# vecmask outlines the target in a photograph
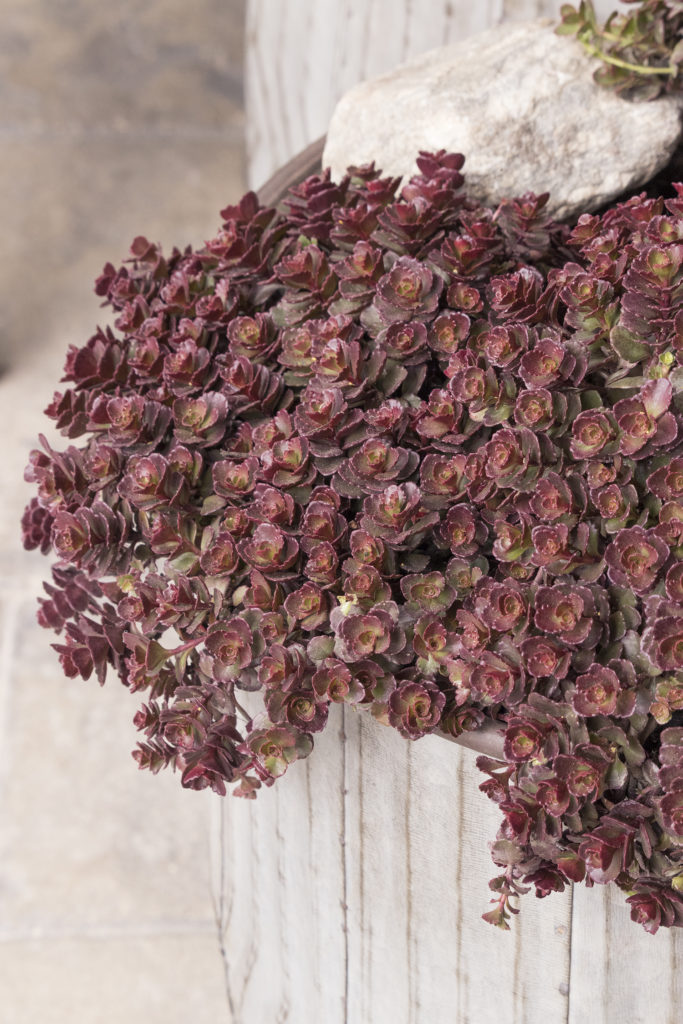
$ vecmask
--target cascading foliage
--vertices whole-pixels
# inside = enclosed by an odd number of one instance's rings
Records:
[[[579,221],[573,229],[546,219],[546,196],[525,195],[489,210],[466,198],[462,157],[443,153],[420,155],[419,172],[403,189],[370,167],[351,169],[340,185],[316,175],[290,191],[278,209],[263,209],[252,192],[222,212],[223,226],[201,250],[162,254],[158,246],[138,237],[123,267],[106,266],[95,287],[117,319],[67,356],[64,391],[56,394],[47,415],[73,444],[57,452],[44,439],[26,473],[38,489],[23,518],[24,543],[58,556],[39,621],[62,635],[56,647],[66,675],[103,678],[108,668],[145,701],[134,720],[143,737],[134,755],[142,768],[178,767],[183,785],[252,797],[310,751],[333,702],[367,711],[411,740],[437,730],[455,737],[492,719],[505,734],[504,762],[482,756],[483,791],[499,804],[503,824],[491,851],[500,873],[487,919],[505,928],[513,897],[532,885],[540,897],[571,882],[614,883],[627,892],[632,916],[649,930],[683,923],[683,223],[683,185],[671,199],[637,197]],[[239,691],[259,691],[263,709],[252,717]]]

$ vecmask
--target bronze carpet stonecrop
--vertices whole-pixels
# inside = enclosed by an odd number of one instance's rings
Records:
[[[463,188],[462,157],[441,152],[419,156],[419,172],[403,189],[371,167],[353,168],[339,185],[319,175],[290,190],[277,209],[263,209],[252,192],[225,211],[219,234],[198,251],[170,252],[138,237],[123,267],[107,265],[95,288],[115,312],[115,324],[68,353],[64,383],[46,413],[71,442],[61,453],[42,440],[26,472],[38,489],[23,518],[25,545],[58,557],[38,618],[62,636],[56,646],[66,675],[103,679],[108,668],[146,701],[134,719],[143,736],[134,755],[142,768],[176,767],[184,786],[252,797],[309,754],[333,703],[367,711],[411,740],[436,731],[455,737],[492,719],[505,734],[504,762],[480,757],[485,792],[498,803],[504,820],[492,856],[500,869],[487,919],[506,928],[512,900],[532,884],[540,897],[574,882],[615,884],[628,893],[633,918],[650,930],[683,922],[683,185],[670,200],[636,197],[570,227],[547,220],[545,196],[524,195],[490,210],[469,199]]]

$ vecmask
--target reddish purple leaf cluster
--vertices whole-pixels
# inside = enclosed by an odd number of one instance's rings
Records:
[[[38,617],[63,636],[57,648],[66,675],[103,678],[109,665],[145,702],[134,721],[145,736],[135,755],[141,767],[177,766],[184,786],[251,795],[309,753],[333,703],[361,706],[411,740],[438,729],[454,737],[492,718],[505,730],[505,763],[483,758],[484,791],[499,804],[504,821],[492,855],[501,868],[489,921],[505,926],[511,898],[531,884],[540,896],[574,881],[613,883],[628,891],[633,917],[648,929],[683,924],[683,481],[681,414],[683,331],[683,186],[674,200],[635,198],[569,228],[547,220],[544,197],[526,195],[491,210],[465,198],[460,155],[421,155],[420,174],[402,189],[370,168],[353,169],[340,185],[316,176],[291,191],[278,210],[261,208],[252,193],[224,211],[221,231],[203,249],[162,255],[158,247],[138,237],[123,268],[107,265],[95,289],[116,312],[116,322],[67,354],[65,383],[46,412],[70,440],[85,435],[84,446],[33,451],[28,473],[38,492],[23,516],[25,544],[59,556]],[[255,705],[238,691],[259,691],[261,711]]]

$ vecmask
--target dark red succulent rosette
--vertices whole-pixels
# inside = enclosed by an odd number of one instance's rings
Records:
[[[481,758],[484,792],[500,805],[503,820],[492,858],[501,868],[487,920],[505,927],[512,900],[531,884],[541,897],[571,882],[614,883],[627,892],[633,918],[650,930],[683,923],[683,234],[683,187],[669,200],[636,197],[568,227],[546,217],[547,196],[526,195],[489,209],[466,197],[459,155],[421,154],[418,174],[402,188],[370,167],[352,169],[339,185],[317,175],[290,190],[277,208],[262,208],[253,192],[223,211],[220,232],[201,249],[163,253],[139,237],[122,268],[106,267],[95,288],[115,313],[115,324],[67,354],[64,383],[46,412],[70,442],[60,453],[42,439],[25,475],[37,488],[22,521],[25,545],[58,558],[39,611],[40,623],[62,635],[56,646],[65,674],[104,679],[108,667],[146,700],[134,723],[144,735],[134,755],[144,768],[178,767],[184,786],[252,797],[310,751],[334,704],[367,711],[411,740],[435,732],[455,737],[497,722],[505,744],[501,759]]]

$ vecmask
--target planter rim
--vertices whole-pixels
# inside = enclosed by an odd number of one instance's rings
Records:
[[[279,168],[261,187],[256,190],[260,202],[265,206],[277,205],[285,190],[299,184],[312,174],[320,173],[322,169],[322,157],[326,137],[323,136],[310,144]]]
[[[258,199],[265,206],[276,206],[286,190],[299,184],[308,177],[322,171],[322,156],[325,143],[325,135],[310,144],[282,166],[257,190]],[[442,732],[435,732],[430,734],[458,744],[490,757],[503,760],[503,726],[488,719],[477,731],[463,733],[457,738]]]

